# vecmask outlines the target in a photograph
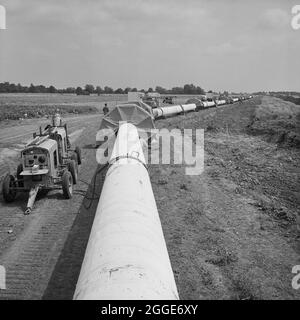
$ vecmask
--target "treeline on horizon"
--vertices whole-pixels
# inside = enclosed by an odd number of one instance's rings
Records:
[[[300,92],[292,91],[257,91],[259,92],[254,92],[251,94],[256,95],[266,95],[268,94],[273,95],[277,94],[292,95],[300,95]]]
[[[157,92],[161,94],[205,94],[205,90],[198,86],[191,84],[186,84],[182,87],[174,87],[171,89],[167,89],[157,85],[154,89],[152,88],[138,90],[137,88],[133,88],[127,87],[124,89],[120,88],[116,89],[106,86],[105,87],[95,86],[88,84],[83,87],[70,87],[63,89],[58,89],[51,85],[52,86],[47,87],[43,85],[38,85],[22,86],[21,84],[17,84],[6,82],[2,82],[4,83],[0,83],[0,93],[50,93],[73,94],[81,95],[98,94],[126,94],[129,92]]]

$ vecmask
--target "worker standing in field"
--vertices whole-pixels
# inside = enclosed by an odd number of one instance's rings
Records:
[[[108,106],[107,108],[107,103],[105,103],[103,110],[103,114],[106,115],[109,111]]]

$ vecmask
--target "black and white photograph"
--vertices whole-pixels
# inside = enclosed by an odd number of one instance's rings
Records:
[[[0,304],[13,300],[97,300],[97,319],[112,315],[115,319],[153,316],[200,317],[202,302],[214,300],[300,300],[300,1],[293,0],[0,0]]]

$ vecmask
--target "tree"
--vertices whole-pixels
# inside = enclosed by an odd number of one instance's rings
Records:
[[[17,86],[14,84],[10,84],[9,87],[9,92],[13,93],[17,92]]]
[[[116,94],[123,94],[124,92],[122,88],[119,88],[113,92]]]
[[[76,93],[76,89],[73,87],[68,87],[67,89],[66,87],[65,93],[72,94]]]
[[[166,94],[167,92],[168,91],[164,88],[159,86],[156,86],[155,91],[161,94]]]
[[[184,94],[196,94],[196,87],[192,84],[185,84],[183,88],[184,92]]]
[[[97,86],[95,92],[99,95],[103,93],[104,92],[103,89],[99,86]]]
[[[51,93],[56,93],[57,91],[57,89],[52,85],[51,85],[48,90],[50,94]]]
[[[126,87],[124,90],[125,95],[126,94],[131,91],[131,88],[130,87]]]
[[[23,92],[23,88],[19,82],[17,85],[17,92]]]
[[[37,90],[35,86],[31,83],[30,87],[29,88],[29,92],[32,93],[37,93]]]
[[[201,87],[197,86],[196,89],[197,94],[204,95],[205,95],[205,92]]]
[[[82,95],[83,93],[83,89],[81,87],[77,87],[76,90],[76,94],[78,95]]]
[[[104,93],[107,94],[112,94],[114,92],[113,89],[107,86],[105,86],[104,89]]]
[[[115,90],[113,88],[106,86],[102,89],[99,85],[95,89],[93,85],[87,83],[84,88],[78,87],[75,89],[74,87],[70,87],[63,89],[56,89],[52,84],[50,87],[46,87],[43,85],[36,85],[31,84],[30,87],[26,86],[22,86],[21,84],[17,84],[6,82],[2,82],[4,83],[0,83],[0,93],[12,93],[16,92],[31,93],[68,93],[76,93],[77,95],[97,93],[99,95],[103,93],[110,94],[116,93],[121,94],[126,94],[129,92],[136,92],[139,90],[137,88],[133,88],[127,87],[125,89],[119,88]],[[200,86],[196,86],[192,84],[185,84],[184,87],[174,87],[171,89],[167,89],[160,86],[156,86],[155,91],[161,94],[205,94],[205,92]],[[150,87],[147,92],[154,92],[153,88]],[[228,95],[228,92],[224,90],[224,95]],[[145,90],[141,88],[140,92],[145,92]],[[208,92],[212,92],[211,90]]]
[[[89,84],[88,84],[86,85],[85,86],[85,91],[89,92],[90,94],[94,93],[95,89],[93,85]]]
[[[171,90],[171,94],[183,94],[184,93],[184,89],[181,87],[173,87]]]

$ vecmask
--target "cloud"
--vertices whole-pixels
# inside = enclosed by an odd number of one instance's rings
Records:
[[[79,0],[66,0],[62,1],[54,0],[50,1],[42,0],[29,0],[25,1],[15,0],[6,0],[11,13],[13,15],[23,16],[23,19],[29,20],[40,23],[44,20],[61,20],[63,16],[66,23],[74,22],[78,22],[83,25],[88,25],[96,23],[100,24],[104,22],[111,22],[112,24],[120,22],[133,23],[146,23],[151,22],[156,23],[165,24],[171,21],[187,21],[190,23],[194,20],[202,18],[205,13],[204,8],[197,2],[191,1],[188,6],[184,2],[177,0],[98,0],[87,0],[83,1]]]
[[[155,85],[159,83],[163,86],[175,86],[181,83],[194,81],[213,89],[217,86],[234,90],[254,86],[264,85],[259,68],[253,66],[275,65],[279,61],[285,61],[287,49],[291,61],[298,59],[299,51],[298,33],[293,31],[290,26],[290,10],[293,0],[120,0],[0,0],[7,10],[8,29],[0,34],[0,58],[0,80],[49,83],[59,86],[82,85],[85,81],[96,84],[108,84],[115,87],[131,85],[138,87]],[[300,71],[296,67],[290,71],[290,78],[297,80]],[[243,83],[239,79],[245,74],[255,70],[256,75],[252,77],[245,76]],[[284,85],[284,78],[277,76],[276,81]],[[226,76],[235,69],[234,77]],[[218,76],[211,70],[218,70]]]
[[[274,28],[278,29],[287,27],[288,29],[290,26],[290,22],[291,18],[290,14],[286,11],[282,9],[278,8],[270,8],[272,9],[267,9],[262,16],[262,26],[264,26],[270,28]]]
[[[222,43],[215,45],[209,46],[206,48],[206,52],[209,54],[220,55],[229,55],[240,54],[244,52],[245,47],[241,45],[230,43],[232,42],[224,42],[226,43]]]

